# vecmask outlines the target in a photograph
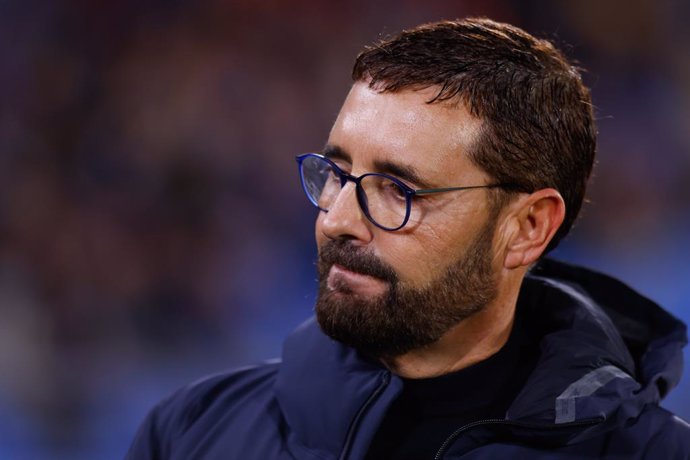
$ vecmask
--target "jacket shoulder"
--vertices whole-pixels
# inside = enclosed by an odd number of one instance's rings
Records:
[[[598,441],[604,442],[606,454],[605,458],[632,458],[640,460],[690,460],[690,424],[686,421],[663,408],[655,404],[648,404],[636,418],[629,421]]]
[[[278,366],[278,362],[271,362],[242,368],[206,377],[180,389],[159,403],[154,410],[158,411],[162,419],[166,419],[177,422],[182,429],[187,425],[191,425],[203,414],[216,405],[227,406],[246,398],[264,386],[260,383],[273,383]]]
[[[649,418],[645,428],[653,427],[654,429],[645,449],[645,454],[641,458],[650,459],[655,459],[662,458],[670,460],[690,459],[690,423],[661,407],[655,406],[653,409],[644,413]]]
[[[271,400],[274,394],[266,389],[272,388],[279,365],[278,360],[221,373],[206,377],[176,391],[158,403],[149,413],[140,427],[130,448],[127,459],[151,459],[168,458],[170,440],[180,439],[193,427],[200,424],[209,425],[218,418],[217,414],[227,413],[248,401]]]

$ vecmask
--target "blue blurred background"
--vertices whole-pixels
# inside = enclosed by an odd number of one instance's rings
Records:
[[[0,0],[0,459],[121,459],[138,425],[151,406],[170,391],[205,374],[279,355],[282,338],[311,313],[315,290],[313,228],[315,214],[302,195],[293,158],[296,153],[320,149],[348,88],[351,65],[361,45],[420,22],[482,14],[519,25],[535,34],[552,39],[589,70],[584,77],[593,90],[600,132],[598,165],[583,215],[573,234],[554,255],[614,273],[685,320],[690,320],[690,58],[689,2],[666,0],[582,0],[575,2],[484,0],[393,0],[334,2],[311,0],[85,1]],[[690,419],[690,375],[664,404]]]

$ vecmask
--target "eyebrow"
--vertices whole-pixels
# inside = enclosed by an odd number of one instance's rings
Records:
[[[321,152],[325,157],[332,160],[337,159],[346,161],[352,163],[350,155],[343,149],[339,146],[331,144],[326,144]]]
[[[389,160],[374,160],[374,167],[377,172],[389,174],[404,181],[409,184],[413,184],[421,189],[432,188],[432,186],[422,179],[420,175],[414,167],[393,162]],[[352,163],[351,157],[348,152],[339,146],[331,144],[327,144],[322,150],[322,154],[326,157],[332,160],[337,159]]]

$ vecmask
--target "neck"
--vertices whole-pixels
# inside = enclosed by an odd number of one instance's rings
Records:
[[[522,279],[520,276],[502,280],[497,298],[476,314],[464,320],[452,328],[433,344],[384,361],[385,365],[394,373],[404,378],[418,379],[435,377],[456,371],[470,366],[488,358],[500,350],[506,343],[510,335],[514,321],[516,304]]]

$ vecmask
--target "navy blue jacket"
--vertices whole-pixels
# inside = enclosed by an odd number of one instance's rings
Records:
[[[533,268],[523,283],[521,295],[530,299],[525,315],[540,332],[540,357],[536,368],[502,420],[480,420],[460,428],[439,447],[436,459],[690,459],[690,425],[657,405],[659,400],[679,381],[682,368],[682,348],[687,341],[685,326],[662,309],[610,277],[546,259]],[[362,459],[387,409],[401,391],[402,381],[380,365],[362,358],[357,352],[325,337],[313,320],[306,323],[285,341],[283,359],[211,377],[180,390],[159,404],[144,421],[126,458],[132,460],[255,459],[259,460],[286,459],[313,460]]]

